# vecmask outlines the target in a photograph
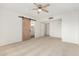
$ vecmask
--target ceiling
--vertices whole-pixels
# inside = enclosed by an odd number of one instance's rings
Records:
[[[28,16],[36,19],[43,18],[51,16],[55,14],[57,14],[69,11],[79,10],[79,3],[50,3],[50,5],[48,9],[49,11],[49,13],[43,12],[39,13],[41,14],[36,14],[38,13],[34,10],[31,10],[36,6],[32,3],[0,3],[0,8],[4,8],[14,11],[24,14]]]

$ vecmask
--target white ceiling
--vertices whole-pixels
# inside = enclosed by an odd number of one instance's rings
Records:
[[[79,3],[50,3],[49,9],[49,13],[42,12],[39,14],[37,14],[37,12],[33,10],[32,9],[36,6],[32,3],[0,3],[0,8],[6,8],[10,10],[19,12],[25,14],[30,17],[38,19],[36,18],[42,18],[51,16],[55,14],[66,12],[68,11],[79,10]]]

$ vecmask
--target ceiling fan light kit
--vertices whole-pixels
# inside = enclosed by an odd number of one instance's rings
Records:
[[[37,10],[40,12],[43,10],[39,9]]]
[[[49,4],[41,4],[35,3],[33,4],[37,7],[32,10],[36,10],[38,14],[42,11],[49,13],[48,12],[48,8]]]

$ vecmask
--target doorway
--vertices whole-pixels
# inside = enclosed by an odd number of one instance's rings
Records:
[[[49,36],[49,23],[45,23],[45,36]]]
[[[35,21],[31,20],[31,30],[30,28],[31,32],[31,38],[35,38],[35,26],[34,28],[35,24]]]

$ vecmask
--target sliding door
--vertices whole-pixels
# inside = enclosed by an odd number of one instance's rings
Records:
[[[30,39],[31,35],[30,31],[31,27],[30,20],[26,18],[23,18],[22,21],[22,31],[23,31],[22,35],[22,39],[23,41],[28,40]]]

